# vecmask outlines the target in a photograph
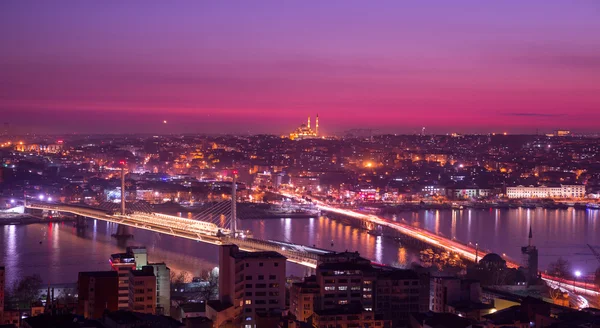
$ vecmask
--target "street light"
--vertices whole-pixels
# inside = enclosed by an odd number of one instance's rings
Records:
[[[580,278],[582,274],[581,271],[577,270],[576,272],[575,270],[575,276],[578,278]]]
[[[39,200],[44,200],[44,195],[39,195]]]

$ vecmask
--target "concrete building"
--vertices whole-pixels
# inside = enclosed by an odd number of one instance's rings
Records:
[[[292,286],[290,293],[290,312],[295,315],[297,320],[310,321],[317,327],[327,327],[331,324],[339,324],[343,327],[361,327],[379,322],[379,324],[391,323],[393,327],[408,323],[410,312],[427,311],[429,299],[429,275],[419,275],[416,271],[374,267],[368,259],[363,258],[356,252],[345,252],[321,255],[319,260],[319,264],[316,269],[316,276],[306,277],[303,283],[297,283]],[[349,309],[347,314],[339,316],[334,315],[341,309]]]
[[[163,315],[170,315],[170,301],[171,297],[170,280],[170,270],[165,263],[148,263],[147,249],[143,246],[131,246],[126,248],[126,253],[113,254],[111,258],[111,264],[114,270],[117,270],[124,279],[119,278],[119,285],[120,305],[119,309],[127,309],[129,307],[129,295],[128,270],[140,270],[146,266],[152,266],[156,280],[156,307],[156,314]],[[127,308],[125,306],[124,299],[127,299]]]
[[[450,187],[446,188],[446,194],[448,198],[457,200],[475,198],[482,198],[490,196],[492,193],[492,189],[483,188],[479,188],[474,186],[472,187]]]
[[[320,288],[320,296],[317,303],[314,308],[320,310],[334,309],[340,306],[351,304],[361,304],[364,310],[371,311],[373,310],[374,289],[373,282],[376,277],[376,272],[370,264],[370,260],[360,257],[357,252],[343,252],[345,253],[329,254],[321,256],[321,261],[316,270],[316,281]]]
[[[129,275],[129,307],[130,311],[153,314],[156,312],[156,278],[154,274],[154,268],[151,266],[145,266],[140,270],[130,270]]]
[[[316,276],[305,277],[304,282],[299,282],[293,283],[290,289],[290,313],[294,315],[297,320],[304,322],[308,322],[314,311],[314,306],[320,294],[320,288],[316,281]]]
[[[170,270],[165,263],[151,263],[147,265],[153,268],[156,279],[156,314],[169,316],[170,314],[171,297],[170,278]]]
[[[135,265],[135,269],[137,270],[141,270],[142,268],[148,264],[148,260],[146,247],[142,246],[131,246],[127,247],[127,254],[130,254],[134,259]]]
[[[78,291],[77,314],[84,316],[86,318],[96,319],[101,318],[106,310],[110,311],[114,311],[118,310],[118,282],[119,276],[117,271],[97,271],[95,272],[80,272],[78,278]]]
[[[439,313],[449,313],[449,306],[456,303],[463,302],[474,302],[481,303],[482,291],[479,281],[461,279],[456,277],[432,277],[431,282],[431,299],[430,310]]]
[[[365,311],[360,305],[356,306],[341,306],[334,309],[320,310],[315,311],[312,320],[313,327],[320,328],[327,328],[331,327],[342,328],[367,327],[380,327],[384,328],[389,327],[393,327],[390,320],[383,319],[382,314],[377,314],[371,311]]]
[[[582,198],[586,195],[585,185],[560,185],[551,187],[543,186],[536,187],[532,186],[527,187],[523,186],[509,187],[506,188],[506,196],[513,199],[530,198]]]
[[[129,272],[137,267],[136,266],[135,259],[133,255],[128,253],[119,253],[115,254],[112,254],[110,260],[111,268],[118,273],[118,310],[129,310]]]
[[[408,323],[410,313],[419,312],[425,312],[428,308],[430,279],[428,274],[421,275],[415,271],[411,270],[385,270],[378,273],[374,281],[375,295],[374,312],[382,317],[379,318],[390,320],[393,327]]]
[[[291,185],[295,188],[297,189],[309,191],[317,191],[319,187],[320,183],[320,179],[318,177],[306,176],[292,176],[290,180]]]
[[[426,185],[421,188],[421,193],[425,195],[431,196],[432,195],[445,196],[446,194],[446,188],[442,186],[434,185]]]
[[[279,312],[285,309],[285,284],[286,280],[285,271],[285,257],[275,252],[250,252],[240,251],[236,245],[225,245],[220,247],[219,254],[219,290],[221,304],[231,304],[234,308],[232,321],[243,323],[243,328],[256,328],[256,313],[266,313]]]
[[[49,153],[58,153],[62,151],[63,147],[63,143],[51,144],[25,144],[21,142],[15,145],[15,150],[19,152],[26,152]]]

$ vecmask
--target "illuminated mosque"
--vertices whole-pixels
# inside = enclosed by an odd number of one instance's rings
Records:
[[[301,124],[296,130],[292,132],[289,136],[291,140],[300,140],[305,139],[318,138],[319,121],[319,117],[317,113],[315,121],[315,130],[311,130],[311,120],[310,116],[308,117],[307,124]]]

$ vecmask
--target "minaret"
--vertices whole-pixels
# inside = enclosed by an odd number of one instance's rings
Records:
[[[318,136],[319,122],[319,117],[317,112],[315,123],[315,132],[316,136]]]
[[[308,116],[307,127],[309,130],[311,127],[310,116]]]

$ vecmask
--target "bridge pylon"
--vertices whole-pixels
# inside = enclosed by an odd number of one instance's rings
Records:
[[[232,182],[231,209],[231,223],[230,231],[231,229],[231,234],[234,238],[236,237],[237,223],[237,216],[236,209],[237,211],[236,204],[237,206],[236,193],[237,186],[236,177],[238,172],[234,169],[232,172],[232,178],[233,176]]]
[[[125,240],[133,238],[133,235],[130,230],[128,226],[120,224],[118,224],[116,233],[111,235],[114,238],[121,240]]]
[[[78,215],[76,215],[75,218],[74,224],[78,230],[81,229],[85,229],[86,225],[85,217]]]

